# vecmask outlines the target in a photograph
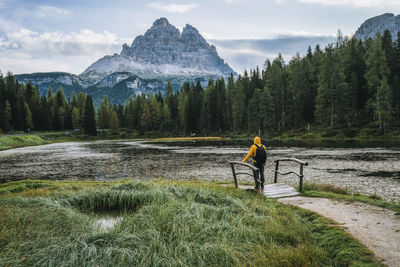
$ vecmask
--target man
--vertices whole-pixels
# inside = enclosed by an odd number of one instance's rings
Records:
[[[264,189],[264,180],[265,182],[264,173],[264,164],[265,166],[267,156],[266,155],[266,148],[265,146],[261,144],[261,140],[257,135],[254,139],[254,143],[251,147],[248,153],[242,162],[246,162],[252,155],[254,166],[258,168],[260,173],[256,175],[255,180],[256,187],[255,188],[259,193],[263,193]]]

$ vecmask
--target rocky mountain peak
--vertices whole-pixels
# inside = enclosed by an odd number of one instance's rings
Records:
[[[164,28],[168,26],[169,25],[170,25],[168,21],[165,17],[162,17],[153,22],[152,28],[157,28],[159,27]]]
[[[122,71],[131,72],[139,76],[143,73],[147,77],[153,78],[152,74],[158,77],[162,75],[184,76],[211,75],[228,77],[232,73],[238,75],[218,55],[215,46],[212,46],[204,39],[196,28],[188,24],[183,28],[182,33],[174,26],[169,23],[167,19],[162,17],[156,20],[151,27],[142,35],[137,36],[130,46],[124,43],[121,53],[110,58],[105,57],[94,63],[86,69],[84,73],[92,72],[108,74],[118,71]]]
[[[392,36],[393,40],[397,39],[397,34],[400,29],[400,15],[395,16],[394,14],[390,13],[384,13],[384,14],[367,19],[357,30],[354,36],[359,39],[374,38],[379,31],[382,35],[385,30],[389,30]]]
[[[183,29],[182,34],[193,33],[198,34],[200,35],[199,31],[194,27],[188,24],[187,23]]]

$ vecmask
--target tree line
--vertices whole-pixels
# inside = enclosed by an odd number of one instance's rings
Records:
[[[47,96],[41,96],[37,87],[29,83],[25,84],[19,84],[10,72],[6,77],[0,76],[0,131],[7,133],[12,130],[21,131],[27,131],[34,130],[43,131],[73,129],[82,129],[86,134],[95,135],[96,131],[95,110],[93,105],[92,96],[81,93],[79,95],[73,94],[71,98],[68,102],[61,87],[54,95],[51,88],[48,89]]]
[[[200,82],[193,84],[185,82],[179,91],[174,91],[169,82],[166,87],[165,97],[160,94],[142,95],[130,99],[123,105],[113,105],[106,96],[98,109],[96,119],[91,97],[81,93],[75,94],[67,101],[61,88],[54,94],[50,88],[46,96],[40,96],[36,86],[18,84],[10,73],[0,80],[0,127],[3,131],[32,129],[39,130],[59,130],[80,128],[89,133],[87,124],[91,124],[92,134],[96,126],[117,133],[120,127],[135,130],[141,133],[152,131],[183,133],[197,133],[205,135],[219,132],[252,133],[257,132],[268,133],[300,128],[309,130],[313,126],[329,127],[343,129],[350,126],[358,127],[362,126],[379,127],[385,131],[390,126],[399,126],[400,120],[400,32],[394,42],[389,31],[385,31],[383,35],[377,34],[375,38],[362,41],[355,38],[343,37],[339,30],[336,42],[329,44],[323,51],[318,44],[313,50],[310,46],[305,55],[296,54],[287,64],[280,55],[271,62],[268,58],[263,67],[247,71],[235,78],[231,75],[228,79],[209,80],[208,85],[203,88]]]

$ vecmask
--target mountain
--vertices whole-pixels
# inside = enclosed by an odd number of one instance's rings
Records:
[[[382,35],[387,28],[392,36],[393,40],[397,39],[397,34],[400,30],[400,15],[395,16],[394,14],[390,13],[386,13],[379,16],[374,17],[367,20],[359,27],[354,35],[356,38],[361,39],[371,38],[375,37],[376,33],[380,32]]]
[[[175,27],[169,23],[166,18],[160,18],[154,22],[151,28],[143,35],[136,37],[131,46],[124,44],[121,53],[103,57],[87,68],[81,75],[91,77],[103,77],[113,72],[120,71],[131,72],[143,78],[189,77],[193,77],[206,76],[210,75],[227,77],[232,73],[238,75],[218,55],[215,46],[209,45],[205,39],[201,36],[197,29],[188,24],[183,28],[182,33]]]
[[[237,77],[237,73],[218,55],[215,46],[209,45],[196,28],[188,24],[183,28],[182,33],[165,18],[160,18],[154,22],[151,28],[146,31],[144,35],[137,36],[131,45],[123,44],[121,54],[107,55],[90,65],[84,72],[79,75],[61,72],[23,74],[15,75],[16,79],[23,84],[29,82],[37,86],[42,94],[47,92],[48,86],[56,90],[62,86],[67,97],[71,95],[73,91],[87,93],[93,96],[95,104],[99,104],[105,94],[116,104],[123,103],[132,95],[134,97],[141,94],[164,93],[167,82],[170,81],[175,90],[178,90],[185,81],[194,83],[200,81],[204,87],[210,78],[217,79],[222,77],[226,78],[232,74]]]

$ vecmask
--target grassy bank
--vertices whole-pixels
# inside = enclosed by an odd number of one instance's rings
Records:
[[[4,150],[18,147],[29,146],[46,144],[50,142],[49,140],[44,139],[41,137],[37,135],[18,135],[14,136],[0,136],[0,150]]]
[[[317,184],[305,183],[303,186],[303,191],[302,195],[310,197],[315,197],[330,198],[344,200],[353,202],[356,201],[365,203],[373,205],[384,208],[390,209],[400,214],[400,203],[389,202],[384,200],[379,196],[375,194],[367,196],[368,195],[362,195],[358,193],[351,193],[345,188],[340,187],[331,185]]]
[[[383,129],[379,129],[379,127],[367,127],[363,128],[353,127],[347,127],[343,129],[337,128],[323,128],[317,127],[308,131],[304,129],[296,129],[272,134],[272,139],[281,140],[400,140],[400,128],[394,127],[387,129],[386,134]]]
[[[76,266],[149,266],[228,266],[237,265],[260,266],[380,266],[373,257],[371,253],[341,229],[332,226],[331,222],[306,211],[280,204],[275,201],[241,190],[197,182],[160,181],[146,182],[84,182],[20,181],[0,184],[0,266],[33,266],[37,265]],[[123,220],[107,232],[101,231],[95,222],[95,218],[105,213],[122,215]]]

